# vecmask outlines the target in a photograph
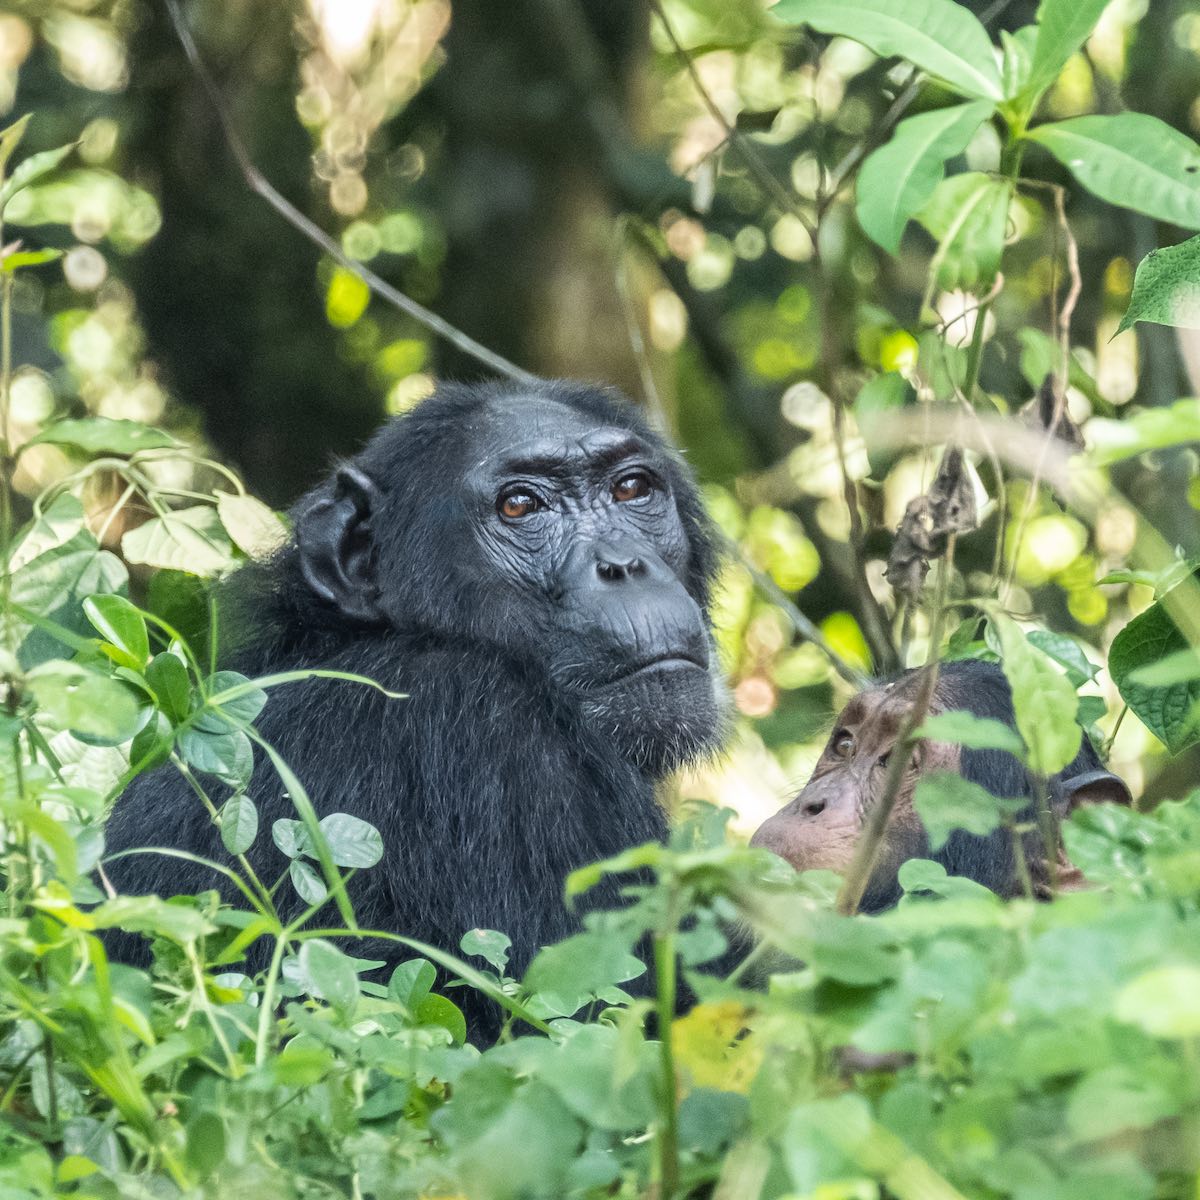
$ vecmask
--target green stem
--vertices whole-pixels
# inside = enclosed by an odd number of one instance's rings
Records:
[[[659,1193],[662,1200],[674,1200],[679,1188],[679,1168],[677,1094],[672,1028],[676,1002],[677,972],[673,925],[670,932],[654,936],[653,943],[657,990],[657,1013],[660,1050],[660,1106],[661,1126],[658,1139],[660,1186]]]

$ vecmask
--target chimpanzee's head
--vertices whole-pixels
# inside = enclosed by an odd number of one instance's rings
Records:
[[[657,774],[714,745],[725,711],[707,620],[708,593],[715,567],[713,536],[690,475],[678,457],[625,400],[584,385],[546,382],[530,385],[445,386],[413,411],[384,428],[363,452],[297,506],[295,555],[316,608],[311,618],[347,630],[366,627],[503,652],[518,669],[539,673],[544,688],[558,695],[636,763]]]
[[[882,793],[889,762],[918,690],[920,673],[912,670],[891,681],[874,685],[857,694],[841,712],[809,782],[794,800],[769,819],[756,832],[751,843],[771,850],[799,869],[825,868],[845,872],[868,813]],[[941,850],[931,856],[928,839],[912,800],[920,776],[939,770],[955,771],[1002,798],[1032,798],[1031,779],[1015,756],[1000,750],[975,750],[925,739],[914,747],[861,908],[877,912],[899,899],[898,869],[914,857],[935,857],[951,874],[969,877],[1002,895],[1014,895],[1018,888],[1012,836],[1006,828],[984,837],[956,829]],[[962,710],[1015,725],[1010,689],[999,665],[971,660],[941,664],[930,712]],[[1086,736],[1075,759],[1050,781],[1050,800],[1055,819],[1060,822],[1079,804],[1101,801],[1130,802],[1124,782],[1104,768]],[[1032,831],[1023,842],[1035,881],[1046,877],[1043,843],[1038,833]],[[1059,878],[1075,881],[1078,873],[1064,860]],[[1019,824],[1034,823],[1031,807],[1016,817]]]

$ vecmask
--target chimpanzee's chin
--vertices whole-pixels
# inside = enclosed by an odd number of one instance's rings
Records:
[[[627,759],[652,776],[660,776],[714,751],[721,741],[727,718],[728,700],[719,679],[709,670],[690,663],[673,663],[661,669],[644,670],[586,694],[581,705],[585,720]]]

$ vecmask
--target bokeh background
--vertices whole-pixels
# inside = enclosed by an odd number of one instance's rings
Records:
[[[895,371],[910,385],[901,404],[941,398],[920,316],[933,240],[913,225],[896,260],[881,254],[856,227],[849,190],[830,187],[874,139],[905,72],[846,41],[815,39],[773,23],[760,0],[434,0],[193,0],[183,10],[254,163],[291,202],[340,241],[347,254],[526,370],[613,383],[648,407],[685,449],[723,529],[850,663],[872,666],[870,620],[893,603],[882,567],[906,502],[929,482],[928,454],[868,455],[854,423],[870,421],[878,373]],[[0,4],[0,113],[35,114],[23,150],[80,140],[70,166],[12,202],[5,217],[30,246],[63,248],[61,262],[22,274],[16,292],[14,419],[24,437],[70,410],[164,424],[238,470],[257,495],[282,508],[388,417],[417,403],[441,377],[480,378],[483,368],[384,303],[308,242],[244,184],[212,106],[158,0]],[[733,805],[747,831],[804,780],[846,686],[741,563],[729,565],[715,613],[740,720],[731,751],[721,762],[680,782],[678,791]],[[1190,392],[1188,335],[1149,325],[1113,337],[1139,258],[1180,234],[1072,191],[1068,212],[1087,284],[1074,317],[1070,412],[1086,434],[1123,408],[1162,405]],[[1189,0],[1116,0],[1048,97],[1048,117],[1136,109],[1200,134],[1200,6]],[[1017,554],[1010,604],[1077,638],[1097,662],[1115,630],[1151,599],[1136,583],[1092,586],[1129,553],[1133,513],[1114,503],[1091,530],[1046,500],[1036,509]],[[982,382],[999,413],[1018,411],[1044,376],[1059,247],[1046,204],[1027,198],[1017,207],[1004,287],[993,310]],[[1185,554],[1199,551],[1195,454],[1182,450],[1122,466],[1117,481]],[[1129,716],[1112,743],[1117,767],[1150,796],[1196,774],[1192,758],[1165,765],[1151,737]],[[994,589],[993,550],[1023,500],[1016,481],[957,553],[966,595]],[[847,418],[847,467],[860,486],[867,527],[865,588],[847,549],[850,521],[833,434],[832,392],[859,399]],[[57,448],[42,445],[22,455],[18,489],[31,496],[66,469]],[[1000,31],[1032,20],[1032,1],[968,4]],[[732,125],[781,184],[765,190],[728,134]],[[965,153],[972,169],[994,166],[996,136],[985,128]],[[954,286],[933,293],[936,310],[950,319],[974,302]],[[1043,179],[1068,183],[1050,159],[1031,150],[1026,167]],[[910,653],[923,654],[919,620]]]

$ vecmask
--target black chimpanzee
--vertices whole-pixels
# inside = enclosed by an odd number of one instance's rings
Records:
[[[726,707],[708,627],[707,608],[716,561],[713,535],[687,468],[626,400],[574,382],[532,384],[449,385],[378,433],[365,449],[296,505],[294,538],[273,560],[239,570],[227,589],[250,637],[231,665],[252,676],[310,666],[360,673],[408,697],[397,701],[359,684],[320,679],[276,689],[257,726],[295,771],[322,812],[348,811],[376,825],[386,846],[384,861],[353,879],[350,890],[360,923],[453,949],[469,927],[497,928],[512,936],[515,969],[575,925],[561,897],[568,871],[666,833],[654,783],[673,768],[716,747]],[[179,775],[166,767],[138,781],[118,803],[108,827],[108,850],[158,845],[225,859],[217,830]],[[138,854],[111,863],[110,875],[123,891],[174,894],[219,886],[213,873],[174,858]],[[250,790],[265,822],[295,813],[268,764],[259,761]],[[249,857],[268,882],[288,865],[269,840],[261,837]],[[485,1002],[464,997],[476,1026],[491,1023]],[[615,903],[613,885],[591,902]]]
[[[759,828],[751,843],[771,850],[799,869],[822,868],[844,871],[849,865],[867,813],[883,787],[887,763],[916,694],[919,672],[910,671],[891,681],[870,686],[845,706],[810,780],[800,794]],[[983,837],[955,829],[942,849],[930,856],[927,834],[913,805],[913,792],[922,773],[951,769],[1002,798],[1030,797],[1030,805],[1016,820],[1034,826],[1022,841],[1034,884],[1045,885],[1049,874],[1045,847],[1036,825],[1030,776],[1018,760],[1006,751],[973,749],[924,740],[916,748],[893,808],[875,868],[859,909],[877,912],[894,904],[902,894],[897,875],[905,860],[931,856],[951,874],[970,878],[1007,897],[1020,891],[1012,836],[1005,828]],[[1001,668],[993,663],[969,660],[941,664],[930,712],[963,710],[1016,727],[1010,689]],[[1121,779],[1106,770],[1086,736],[1075,759],[1049,781],[1050,805],[1057,823],[1079,804],[1099,801],[1130,802],[1129,792]],[[1078,886],[1084,881],[1059,851],[1057,878],[1060,886]]]

